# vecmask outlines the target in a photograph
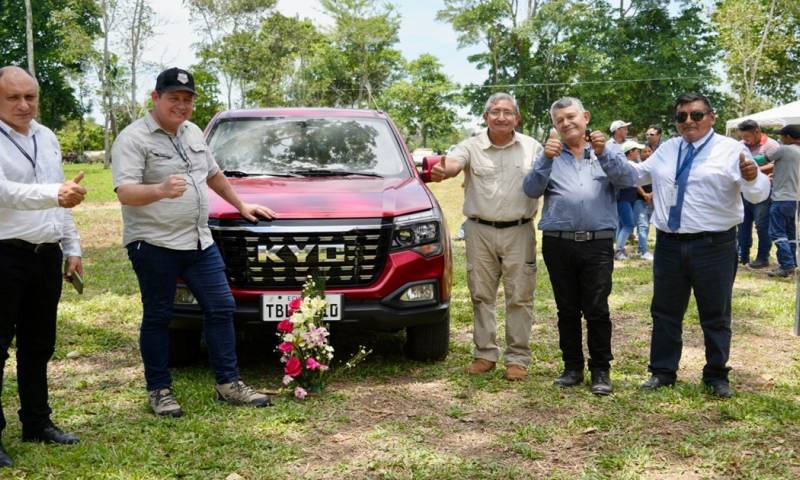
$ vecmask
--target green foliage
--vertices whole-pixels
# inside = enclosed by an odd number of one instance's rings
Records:
[[[73,119],[66,122],[62,128],[56,131],[57,137],[63,153],[73,153],[82,152],[88,150],[103,150],[103,128],[92,120],[82,121],[78,119]]]
[[[189,70],[193,75],[195,82],[196,97],[191,121],[198,125],[203,130],[213,116],[224,108],[223,104],[219,100],[220,95],[219,82],[216,77],[207,66],[200,64],[190,66]]]
[[[795,99],[800,78],[800,44],[796,41],[800,34],[800,3],[794,0],[724,0],[719,3],[712,17],[719,36],[719,44],[726,53],[723,62],[732,89],[738,97],[738,115],[745,115],[769,107],[771,102],[787,102]]]
[[[452,143],[451,139],[457,132],[455,126],[458,119],[454,106],[456,99],[455,86],[443,72],[441,63],[432,55],[424,54],[407,65],[408,78],[398,80],[385,90],[380,102],[381,106],[389,113],[404,135],[411,149],[418,147],[430,147],[443,151]]]
[[[41,123],[58,130],[68,118],[75,118],[83,113],[74,95],[74,88],[67,82],[71,72],[81,72],[83,65],[93,53],[91,42],[99,33],[97,4],[91,0],[36,0],[32,2],[35,69],[40,86],[40,113]],[[24,2],[20,1],[0,2],[0,52],[0,65],[14,64],[26,68],[27,64]]]

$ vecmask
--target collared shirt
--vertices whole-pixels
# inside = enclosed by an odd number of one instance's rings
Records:
[[[484,130],[481,134],[471,137],[459,143],[447,157],[456,160],[464,171],[465,178],[464,183],[465,192],[463,212],[467,218],[479,218],[491,221],[510,221],[534,217],[537,207],[537,201],[522,195],[522,180],[532,166],[532,160],[542,152],[542,145],[530,136],[515,132],[512,140],[509,144],[502,146],[493,145],[488,135],[488,131]]]
[[[749,150],[742,144],[731,138],[712,132],[692,144],[698,149],[712,135],[710,141],[694,158],[688,178],[682,209],[681,223],[678,233],[718,232],[727,230],[742,222],[744,212],[740,194],[751,203],[758,203],[768,198],[770,187],[768,177],[759,171],[755,180],[748,182],[742,178],[739,166],[739,155],[744,152],[748,160],[752,160]],[[687,153],[687,143],[680,136],[667,141],[644,162],[633,166],[639,171],[641,184],[652,183],[654,196],[653,201],[654,209],[653,222],[658,230],[671,232],[667,225],[670,209],[669,200],[674,198],[676,171],[679,149],[683,160]]]
[[[798,185],[800,181],[800,146],[794,144],[790,145],[783,145],[773,152],[768,153],[768,159],[774,163],[773,180],[773,187],[771,198],[774,201],[795,201],[800,200],[800,193]]]
[[[750,146],[741,141],[749,150],[753,158],[759,166],[764,165],[771,161],[767,158],[781,146],[778,142],[764,134],[762,134],[759,143],[755,146]]]
[[[637,174],[616,143],[607,143],[602,156],[597,156],[588,141],[584,150],[583,158],[576,159],[567,146],[563,145],[561,154],[551,159],[542,154],[536,161],[533,169],[526,177],[523,184],[525,193],[534,198],[544,195],[544,204],[539,229],[545,231],[591,231],[616,229],[618,224],[616,197],[618,188],[635,186],[637,182]]]
[[[187,189],[180,198],[162,199],[144,206],[123,205],[123,245],[142,240],[157,246],[178,250],[190,250],[209,247],[213,242],[208,225],[208,192],[207,179],[219,173],[219,168],[206,144],[201,130],[194,124],[187,121],[180,125],[174,137],[162,129],[149,112],[145,116],[137,120],[123,130],[115,140],[112,150],[113,185],[115,190],[120,186],[132,184],[158,184],[164,181],[171,175],[184,175],[187,181]]]
[[[0,121],[0,127],[12,137],[35,161],[35,167],[5,135],[0,134],[0,239],[17,239],[36,244],[60,242],[65,256],[81,256],[81,251],[78,233],[70,210],[58,206],[58,191],[64,180],[62,165],[61,151],[56,137],[51,130],[35,121],[31,122],[27,136],[17,132],[4,122]]]

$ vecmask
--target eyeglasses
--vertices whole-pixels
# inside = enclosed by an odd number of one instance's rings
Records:
[[[682,123],[686,122],[688,118],[696,122],[701,120],[707,115],[711,113],[707,111],[696,111],[688,112],[682,111],[684,112],[677,112],[675,116],[676,123]]]
[[[494,110],[494,109],[488,111],[488,115],[493,118],[497,118],[504,117],[512,118],[516,116],[516,112],[509,110]]]

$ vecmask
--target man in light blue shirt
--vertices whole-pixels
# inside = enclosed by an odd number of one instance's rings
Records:
[[[618,145],[606,142],[604,134],[595,130],[588,138],[585,131],[591,115],[577,98],[565,97],[555,102],[549,109],[560,141],[552,131],[543,153],[535,162],[534,169],[524,178],[523,189],[527,195],[534,198],[545,197],[540,227],[543,237],[542,255],[547,266],[558,310],[558,324],[564,371],[554,382],[561,387],[571,387],[582,383],[585,362],[582,347],[582,316],[587,319],[587,340],[590,357],[588,364],[592,379],[592,394],[607,395],[613,392],[609,374],[611,359],[611,324],[607,299],[612,287],[613,255],[613,239],[618,222],[616,202],[618,188],[636,186],[638,177],[636,170],[628,164]]]

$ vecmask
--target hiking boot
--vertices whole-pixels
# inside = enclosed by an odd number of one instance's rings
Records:
[[[258,407],[264,407],[272,405],[270,396],[258,392],[240,380],[234,382],[223,384],[217,384],[215,387],[217,401],[227,403],[233,405],[238,405]]]
[[[779,267],[769,272],[768,271],[768,276],[773,277],[787,278],[793,276],[795,269],[793,268],[785,268]]]
[[[517,381],[524,380],[528,375],[526,367],[520,364],[511,363],[506,365],[506,369],[504,373],[504,379],[511,381]]]
[[[753,261],[748,263],[747,266],[752,269],[761,269],[765,268],[769,266],[769,261],[767,260],[761,260],[757,259]]]
[[[176,400],[172,391],[171,388],[162,388],[159,389],[148,391],[148,399],[151,407],[154,413],[159,416],[181,417],[183,413],[180,406]]]
[[[490,371],[495,368],[495,363],[485,359],[481,358],[475,358],[470,365],[466,369],[467,374],[482,374]]]

